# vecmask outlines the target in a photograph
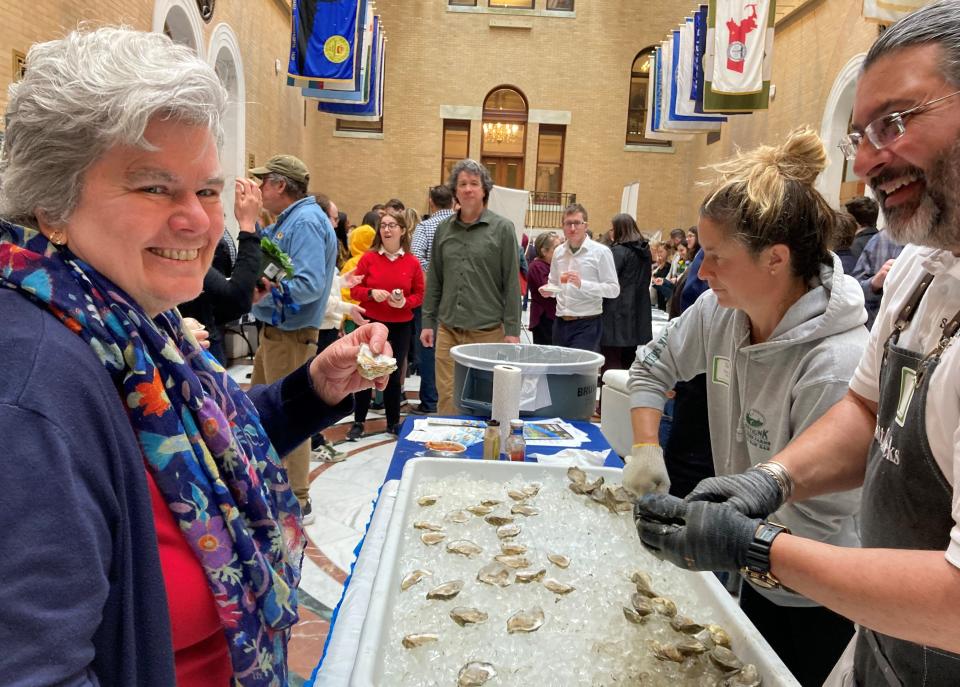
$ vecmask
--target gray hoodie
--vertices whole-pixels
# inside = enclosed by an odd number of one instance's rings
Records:
[[[868,339],[862,290],[857,281],[843,273],[839,258],[832,254],[834,267],[821,266],[820,275],[810,290],[788,309],[767,342],[751,344],[748,318],[742,311],[720,306],[711,290],[704,293],[682,316],[670,322],[657,341],[640,347],[630,373],[631,406],[664,409],[666,393],[680,380],[687,380],[706,372],[708,412],[714,464],[717,474],[735,474],[772,458],[843,396]],[[859,489],[822,496],[783,506],[770,519],[788,526],[796,535],[840,546],[859,546],[859,538],[854,520],[859,508]],[[813,605],[801,596],[779,592],[764,594],[780,605]]]

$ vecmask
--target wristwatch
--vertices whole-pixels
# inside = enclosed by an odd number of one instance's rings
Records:
[[[741,569],[741,573],[751,582],[757,586],[766,589],[784,589],[783,585],[770,571],[770,550],[774,539],[780,534],[785,532],[789,534],[790,530],[782,525],[770,522],[763,522],[757,529],[748,549],[746,565]]]

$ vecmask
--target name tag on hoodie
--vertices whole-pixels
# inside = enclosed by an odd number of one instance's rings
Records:
[[[730,385],[731,369],[731,363],[729,358],[721,356],[714,356],[713,361],[711,378],[713,383],[728,386]]]

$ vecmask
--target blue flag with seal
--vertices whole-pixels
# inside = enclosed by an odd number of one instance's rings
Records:
[[[368,11],[370,16],[369,29],[364,28],[361,68],[358,73],[355,88],[347,90],[336,88],[302,88],[301,91],[304,97],[318,100],[322,102],[345,103],[367,103],[371,93],[371,74],[373,63],[373,46],[380,32],[380,17],[372,14],[372,6],[368,6]]]
[[[361,66],[358,48],[362,46],[362,31],[366,10],[367,0],[293,0],[291,46],[288,67],[288,84],[314,88],[316,81],[354,86]]]
[[[371,58],[370,82],[370,96],[366,103],[340,103],[318,102],[318,111],[334,115],[342,119],[360,121],[375,121],[381,118],[383,112],[382,103],[383,99],[384,79],[385,48],[384,33],[377,22],[376,38],[373,43]]]

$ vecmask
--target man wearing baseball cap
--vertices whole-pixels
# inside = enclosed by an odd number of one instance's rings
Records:
[[[298,369],[316,354],[319,331],[336,268],[337,242],[330,220],[307,190],[310,175],[305,163],[291,155],[275,155],[264,166],[250,169],[249,174],[258,180],[264,208],[277,217],[277,221],[262,232],[290,257],[294,272],[271,286],[271,292],[252,307],[252,314],[262,325],[260,343],[255,356],[251,384],[261,384],[275,381]],[[284,458],[292,487],[301,505],[304,525],[315,520],[308,495],[310,444],[308,440]]]

